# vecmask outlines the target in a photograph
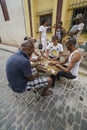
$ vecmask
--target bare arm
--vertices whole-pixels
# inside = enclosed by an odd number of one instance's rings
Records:
[[[37,72],[35,75],[31,75],[26,78],[30,81],[33,81],[37,76]]]
[[[70,63],[67,68],[66,68],[59,64],[56,64],[56,66],[60,68],[62,70],[66,72],[70,72],[70,71],[76,63],[77,62],[81,59],[81,56],[78,52],[74,54]]]
[[[74,31],[73,34],[76,34],[80,31],[78,29]]]
[[[53,26],[46,26],[49,28],[56,28],[56,27],[55,23]]]
[[[68,57],[67,57],[62,61],[56,61],[58,60],[52,61],[48,64],[51,65],[56,65],[56,67],[58,63],[58,65],[61,64],[61,65],[66,63],[68,59]]]
[[[40,55],[34,48],[34,53],[36,56],[40,56]]]
[[[60,57],[63,53],[64,52],[59,52],[59,55],[54,58],[53,59],[53,60],[57,60],[59,57],[60,59]]]
[[[49,49],[47,49],[46,52],[46,57],[49,57]]]

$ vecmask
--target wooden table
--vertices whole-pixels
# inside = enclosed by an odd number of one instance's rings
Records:
[[[53,60],[43,57],[44,58],[39,61],[36,62],[41,63],[41,65],[38,65],[36,68],[40,71],[44,72],[49,75],[54,74],[52,75],[56,75],[59,71],[61,69],[58,68],[54,65],[49,65],[48,66],[49,62],[53,61]]]

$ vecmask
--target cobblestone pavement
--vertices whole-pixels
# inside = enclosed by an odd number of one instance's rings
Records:
[[[83,76],[80,76],[79,79],[78,84],[75,89],[71,91],[67,90],[64,89],[64,85],[61,85],[61,83],[56,82],[55,88],[53,89],[54,93],[52,96],[46,97],[40,97],[42,98],[38,101],[35,100],[33,103],[28,106],[25,105],[21,100],[17,99],[11,89],[7,86],[7,82],[5,72],[5,67],[6,61],[11,54],[10,52],[5,52],[7,51],[0,50],[0,130],[87,130],[87,77]],[[27,95],[27,99],[29,99],[29,95]]]

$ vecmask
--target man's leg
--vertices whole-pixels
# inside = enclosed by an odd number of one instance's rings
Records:
[[[52,86],[52,82],[53,82],[51,78],[50,77],[46,77],[42,76],[44,77],[38,77],[34,79],[36,80],[30,81],[28,82],[27,85],[26,89],[30,89],[35,88],[40,89],[38,88],[43,88],[42,96],[49,95],[53,94],[52,93],[52,91],[51,90],[47,90]]]
[[[57,75],[57,78],[60,79],[60,77],[64,77],[68,79],[73,79],[77,77],[75,76],[73,76],[70,72],[68,73],[63,71],[59,71]]]
[[[50,87],[54,87],[56,78],[56,76],[51,74],[52,81],[53,79],[52,86]]]
[[[49,88],[51,88],[53,80],[52,82],[52,80],[49,76],[48,78],[48,86],[43,89],[42,96],[47,96],[48,94],[48,96],[53,94],[52,90],[49,90]]]

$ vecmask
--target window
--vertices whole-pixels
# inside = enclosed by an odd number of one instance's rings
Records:
[[[84,25],[83,33],[87,33],[87,7],[79,7],[81,8],[77,8],[73,9],[73,13],[71,25],[71,27],[74,23],[73,19],[75,18],[77,14],[82,13],[83,14],[85,26]]]
[[[41,26],[41,22],[45,19],[46,19],[50,27],[51,25],[52,27],[52,13],[50,14],[46,14],[42,15],[38,18],[40,18],[39,21],[40,19],[40,24]],[[51,32],[52,30],[53,29],[48,29],[47,32]]]
[[[4,0],[0,0],[0,2],[2,9],[5,20],[6,21],[10,20],[9,19],[9,16],[7,8],[6,1]]]

